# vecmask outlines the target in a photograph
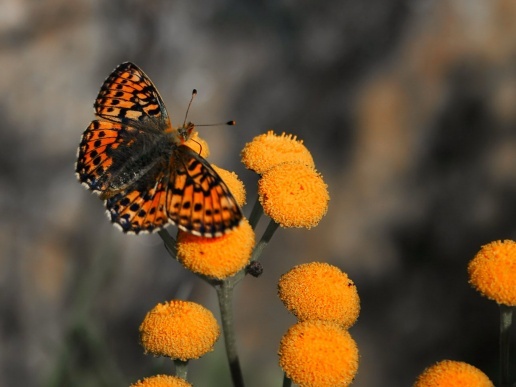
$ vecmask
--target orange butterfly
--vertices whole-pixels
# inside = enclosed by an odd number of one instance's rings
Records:
[[[180,229],[202,237],[218,237],[236,227],[243,217],[241,210],[226,185],[206,160],[184,144],[191,136],[194,126],[191,122],[176,129],[172,127],[166,108],[157,90],[149,78],[134,64],[127,62],[118,66],[103,84],[94,105],[96,115],[101,119],[92,121],[84,133],[79,147],[76,171],[79,181],[98,194],[103,199],[112,222],[128,233],[151,232],[161,229],[168,223],[176,224]]]

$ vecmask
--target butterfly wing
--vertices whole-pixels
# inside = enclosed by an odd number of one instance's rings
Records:
[[[178,146],[175,151],[167,167],[157,166],[127,191],[118,194],[106,200],[106,207],[113,223],[119,225],[123,231],[137,234],[142,231],[151,232],[163,227],[167,222],[171,222],[183,230],[199,236],[208,237],[217,237],[238,226],[243,216],[239,207],[227,186],[206,160],[201,157],[187,146]],[[151,190],[145,189],[152,180],[157,182]]]
[[[163,130],[171,127],[169,117],[162,99],[153,83],[145,73],[137,66],[130,62],[126,62],[119,65],[104,82],[94,104],[95,111],[97,115],[107,120],[124,123],[128,123],[140,127],[139,123],[145,123],[145,128],[152,130]]]
[[[144,178],[145,182],[137,182],[134,186],[124,192],[119,193],[105,200],[106,208],[112,222],[120,227],[122,231],[137,234],[140,232],[152,232],[165,226],[169,221],[166,206],[166,191],[169,179],[168,170],[164,168],[155,167]],[[149,185],[146,182],[154,182],[156,183]]]
[[[159,93],[150,80],[136,65],[127,62],[118,66],[104,82],[94,104],[95,112],[102,119],[92,121],[84,133],[79,147],[76,171],[79,180],[92,190],[107,197],[123,190],[151,168],[158,154],[160,147],[155,144],[163,141],[164,132],[171,127],[167,112]]]
[[[227,186],[206,160],[185,145],[180,145],[175,152],[175,158],[178,165],[172,166],[175,172],[174,178],[169,181],[167,192],[167,208],[169,219],[181,229],[195,235],[207,237],[217,237],[238,226],[243,216],[239,206]]]
[[[163,227],[170,221],[181,229],[197,235],[209,237],[219,236],[238,225],[242,218],[241,210],[225,184],[208,162],[186,146],[178,144],[162,99],[154,85],[141,69],[129,61],[118,66],[106,80],[102,86],[94,105],[95,112],[101,118],[92,122],[84,132],[79,149],[76,170],[79,180],[93,191],[100,193],[112,222],[120,226],[124,232],[137,233],[154,231]]]

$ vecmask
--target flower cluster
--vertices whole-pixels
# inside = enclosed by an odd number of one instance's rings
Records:
[[[156,375],[151,377],[145,378],[135,383],[131,384],[131,387],[191,387],[192,385],[185,380],[178,377],[167,375]]]
[[[297,266],[280,278],[278,285],[278,293],[286,308],[298,318],[299,322],[291,327],[281,341],[279,350],[280,364],[286,375],[294,382],[306,387],[346,386],[351,383],[358,369],[358,347],[347,330],[356,322],[360,309],[360,302],[356,287],[346,274],[336,267],[326,263],[314,262]]]
[[[300,321],[309,320],[321,320],[334,322],[347,329],[355,323],[360,311],[360,302],[356,286],[348,276],[338,268],[329,264],[321,262],[313,262],[296,266],[280,278],[278,285],[278,295],[288,310],[296,316]]]
[[[495,241],[483,246],[473,259],[469,262],[468,271],[471,285],[486,297],[495,301],[499,304],[510,306],[516,306],[516,242],[509,240],[502,241]]]
[[[495,241],[482,246],[480,250],[468,264],[469,283],[484,296],[496,302],[501,306],[511,307],[516,306],[516,242],[509,240]],[[464,362],[444,360],[425,369],[415,382],[414,387],[446,386],[470,386],[489,387],[494,385],[484,373],[475,367]],[[503,332],[501,332],[500,351],[501,374],[504,379],[507,373],[509,358],[503,354],[508,352],[508,340],[502,340]],[[502,385],[509,384],[504,380]]]
[[[415,382],[414,387],[425,387],[444,386],[457,387],[464,386],[487,387],[494,387],[494,385],[486,375],[477,368],[469,364],[463,362],[447,360],[444,360],[425,369]]]
[[[150,353],[156,356],[164,356],[185,361],[198,358],[212,350],[214,345],[220,334],[218,323],[210,311],[198,304],[192,302],[177,300],[156,305],[145,317],[140,327],[140,339],[146,353]]]
[[[281,366],[289,378],[304,386],[345,386],[352,382],[358,367],[358,347],[347,330],[357,320],[360,309],[360,302],[354,283],[339,268],[323,263],[314,263],[296,267],[282,277],[279,283],[279,295],[288,309],[298,317],[299,322],[290,328],[281,341],[279,352]],[[316,226],[326,213],[329,199],[327,186],[315,168],[311,153],[295,136],[283,134],[279,137],[271,131],[248,142],[242,153],[242,160],[246,167],[260,174],[258,185],[259,204],[275,226],[309,228]],[[140,327],[140,339],[146,353],[167,357],[183,362],[198,358],[212,349],[221,332],[211,312],[196,303],[175,300],[158,305],[148,312]],[[173,246],[168,244],[168,248],[185,267],[221,289],[229,284],[233,287],[236,274],[242,272],[249,262],[255,246],[254,227],[245,218],[236,229],[217,238],[206,238],[179,231]],[[212,166],[228,187],[239,205],[243,206],[246,201],[245,187],[235,173]],[[183,386],[184,380],[161,375],[138,381],[134,386]],[[210,153],[207,143],[196,135],[186,144],[205,157]],[[225,312],[223,304],[228,300],[219,300],[223,317]],[[263,235],[261,243],[267,239]]]
[[[310,228],[316,226],[327,212],[329,197],[327,186],[322,177],[315,169],[313,159],[310,153],[303,143],[294,136],[283,134],[279,137],[270,130],[268,133],[256,137],[243,148],[242,155],[242,161],[247,168],[253,170],[261,175],[258,185],[258,191],[259,199],[264,211],[270,218],[283,227]]]
[[[253,230],[248,221],[244,219],[239,226],[232,232],[217,238],[206,238],[195,236],[189,233],[180,231],[178,235],[177,246],[177,256],[179,260],[185,267],[193,272],[209,277],[219,279],[223,279],[232,276],[246,266],[249,261],[255,242],[255,235]]]

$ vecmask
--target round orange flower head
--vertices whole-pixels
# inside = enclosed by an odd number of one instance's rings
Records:
[[[131,385],[130,387],[191,387],[192,385],[183,379],[174,376],[166,375],[157,375],[151,377],[145,378]]]
[[[486,375],[477,368],[469,364],[463,362],[447,360],[444,360],[434,365],[429,367],[419,376],[414,385],[414,387],[462,387],[466,386],[485,387],[494,387],[494,385]]]
[[[288,378],[303,387],[336,387],[347,386],[354,380],[358,367],[358,347],[347,330],[343,329],[337,324],[330,322],[315,320],[300,322],[292,326],[283,337],[280,343],[279,354],[279,363]]]
[[[301,163],[285,163],[276,166],[264,173],[258,183],[258,191],[259,199],[265,213],[277,223],[284,227],[310,228],[316,226],[327,212],[329,197],[327,187],[321,175],[312,167]]]
[[[314,262],[296,266],[280,278],[278,285],[278,295],[288,310],[292,312],[300,321],[309,320],[322,320],[335,322],[347,329],[355,323],[360,311],[360,301],[356,287],[349,277],[338,268],[326,263]]]
[[[260,135],[256,137],[250,142],[246,144],[242,151],[242,161],[246,168],[253,170],[259,174],[262,174],[276,165],[287,162],[299,162],[314,167],[314,161],[309,151],[303,144],[303,140],[297,140],[296,136],[284,134],[278,136],[271,130],[264,134]]]
[[[188,269],[195,273],[218,279],[223,279],[231,276],[235,274],[247,265],[251,256],[255,243],[255,234],[247,219],[243,219],[239,226],[229,233],[217,238],[206,238],[195,236],[190,233],[179,231],[177,241],[177,255],[180,262]]]
[[[164,356],[185,361],[191,359],[196,359],[208,352],[213,350],[213,346],[220,334],[220,329],[216,320],[209,310],[198,304],[191,302],[179,300],[173,300],[156,306],[148,312],[139,328],[141,343],[146,353],[150,353],[156,356]]]
[[[202,157],[205,158],[209,157],[210,152],[209,147],[207,143],[204,139],[200,138],[198,133],[197,130],[194,130],[191,135],[189,139],[184,143]]]
[[[238,177],[236,173],[220,168],[213,164],[210,164],[213,168],[222,179],[229,189],[236,201],[239,206],[242,207],[246,204],[246,192],[245,187],[242,181]]]
[[[516,306],[516,242],[509,240],[502,241],[495,241],[483,246],[473,259],[469,263],[468,267],[469,279],[470,284],[486,297],[495,301],[499,304],[503,304],[509,306]]]

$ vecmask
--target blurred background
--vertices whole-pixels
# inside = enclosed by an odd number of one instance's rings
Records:
[[[297,135],[310,150],[329,187],[331,199],[327,217],[313,230],[279,229],[261,260],[265,270],[261,278],[246,278],[237,289],[235,305],[240,357],[248,386],[281,386],[282,373],[277,364],[278,341],[295,320],[276,297],[277,278],[298,263],[323,260],[345,270],[358,287],[363,311],[350,331],[360,347],[360,368],[354,386],[409,386],[424,368],[442,359],[462,360],[476,366],[497,381],[498,307],[468,286],[466,266],[482,245],[497,239],[516,238],[516,2],[512,0],[428,0],[232,1],[188,2],[164,0],[52,1],[3,0],[0,9],[0,386],[124,386],[158,372],[171,372],[171,361],[145,356],[138,342],[138,328],[146,312],[159,302],[182,297],[205,304],[218,316],[215,292],[168,256],[158,235],[126,236],[109,223],[101,201],[78,184],[73,170],[80,136],[94,116],[92,106],[103,81],[120,62],[133,61],[144,69],[160,90],[175,125],[181,124],[193,87],[200,91],[189,115],[195,124],[235,120],[238,126],[200,129],[211,148],[210,162],[237,172],[248,188],[247,216],[256,197],[256,175],[242,167],[239,153],[246,142],[270,129]],[[230,386],[229,374],[221,339],[214,352],[191,364],[190,379],[197,386]]]

